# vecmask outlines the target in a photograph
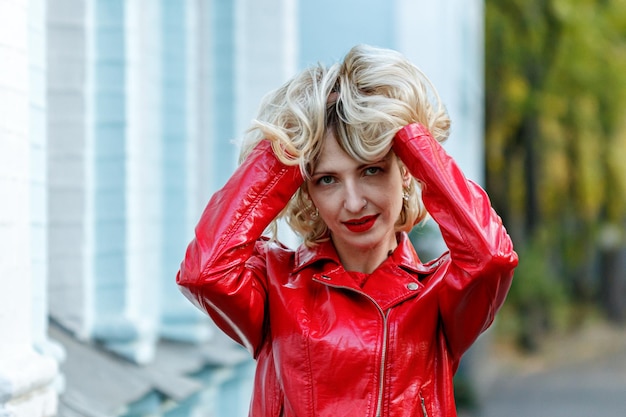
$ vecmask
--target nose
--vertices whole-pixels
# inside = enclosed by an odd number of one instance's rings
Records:
[[[363,210],[367,205],[367,201],[364,196],[358,185],[351,182],[346,183],[344,201],[344,208],[348,211],[353,213],[357,213]]]

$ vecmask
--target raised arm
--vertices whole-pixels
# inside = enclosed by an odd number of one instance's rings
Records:
[[[176,280],[183,294],[199,308],[209,314],[224,331],[254,354],[262,341],[265,315],[266,289],[264,272],[257,267],[264,262],[257,243],[266,228],[285,206],[303,181],[299,167],[288,167],[277,160],[268,141],[262,141],[239,167],[223,188],[212,196],[195,230],[195,238],[189,245],[177,276]],[[254,263],[256,268],[246,266]]]
[[[456,163],[421,124],[411,124],[401,129],[396,135],[393,147],[396,153],[406,165],[413,176],[423,183],[422,199],[426,208],[441,230],[443,238],[450,252],[451,264],[439,293],[440,311],[446,336],[451,352],[458,360],[462,354],[492,322],[495,314],[505,300],[518,259],[509,236],[500,219],[491,206],[488,196],[482,188],[466,178]]]

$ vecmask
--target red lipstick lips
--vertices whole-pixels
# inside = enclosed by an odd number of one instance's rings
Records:
[[[366,231],[373,227],[378,216],[376,215],[372,215],[370,216],[366,216],[358,219],[354,219],[343,222],[344,225],[351,231],[357,233],[365,232]]]

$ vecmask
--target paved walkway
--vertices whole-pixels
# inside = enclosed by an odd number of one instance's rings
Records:
[[[559,342],[553,342],[548,352],[540,358],[522,360],[513,367],[501,372],[496,376],[485,395],[483,406],[475,415],[481,417],[575,417],[626,416],[626,328],[609,330],[603,329],[588,331],[579,336],[574,340],[566,339]]]
[[[626,416],[626,351],[625,353],[589,363],[580,364],[524,376],[512,376],[508,378],[500,378],[488,394],[484,406],[478,415],[485,417],[575,417]]]

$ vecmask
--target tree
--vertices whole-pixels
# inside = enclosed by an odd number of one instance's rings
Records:
[[[601,294],[614,294],[626,279],[626,267],[619,271],[626,253],[626,119],[622,110],[626,107],[626,0],[486,0],[486,135],[487,187],[496,208],[502,215],[520,252],[537,253],[536,248],[541,247],[543,255],[549,259],[542,271],[535,268],[520,268],[545,277],[553,276],[574,300],[586,302],[598,299]],[[626,295],[617,298],[618,310],[626,310]],[[524,285],[524,277],[519,275],[513,286]],[[516,288],[512,288],[512,298],[515,303]]]

